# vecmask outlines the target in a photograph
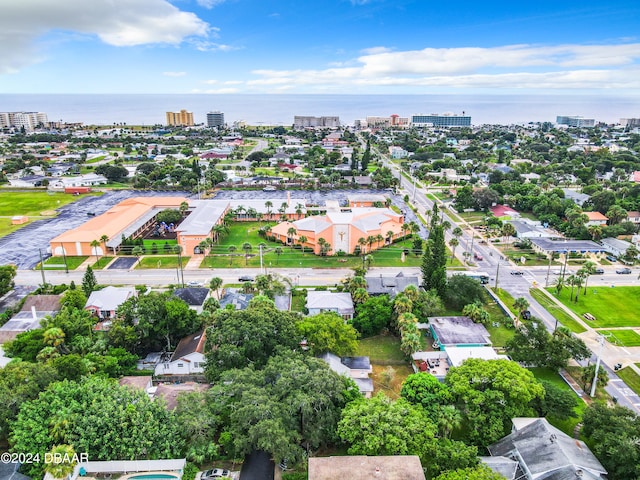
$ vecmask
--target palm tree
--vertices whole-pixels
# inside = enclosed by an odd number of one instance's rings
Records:
[[[468,304],[462,309],[462,314],[468,317],[476,323],[486,324],[489,319],[489,314],[485,311],[480,302],[473,302],[475,303]]]
[[[232,265],[233,255],[234,252],[237,251],[237,247],[233,245],[232,245],[228,247],[230,262],[229,266],[231,266]]]
[[[459,244],[459,242],[456,238],[452,238],[449,242],[449,246],[452,248],[451,263],[453,263],[455,256],[455,252],[456,248]]]
[[[590,261],[586,261],[582,268],[580,269],[583,271],[584,281],[584,287],[583,294],[586,295],[587,291],[587,285],[589,276],[595,274],[596,269],[596,265],[594,262]]]
[[[575,275],[571,275],[567,277],[565,281],[567,285],[569,285],[571,288],[570,301],[574,300],[573,299],[573,296],[575,284]]]
[[[184,218],[189,207],[188,203],[186,201],[182,201],[179,207],[179,211],[182,217]]]
[[[451,234],[457,239],[459,239],[463,234],[463,232],[461,228],[460,227],[456,227],[452,230]]]
[[[414,221],[413,221],[409,223],[412,235],[415,237],[420,230],[420,229],[419,225]]]
[[[344,283],[348,291],[353,295],[355,291],[360,288],[366,289],[367,285],[366,280],[363,276],[356,275],[347,279]]]
[[[506,223],[502,226],[502,230],[501,232],[503,237],[506,237],[508,242],[508,239],[516,234],[516,231],[514,226],[510,223]]]
[[[295,210],[298,217],[296,218],[300,219],[301,215],[302,215],[304,206],[301,204],[297,204],[296,206],[296,210]]]
[[[574,277],[574,283],[577,289],[575,299],[575,303],[577,303],[584,279],[584,270],[583,272],[582,269],[578,271]]]
[[[390,244],[392,243],[394,232],[390,230],[386,233],[386,234],[389,245]]]
[[[225,227],[220,224],[216,224],[212,229],[212,231],[216,245],[218,243],[220,236],[221,233],[225,232]]]
[[[407,233],[410,229],[411,228],[408,224],[404,223],[401,228],[402,228],[403,235],[403,239],[406,238]]]
[[[399,293],[395,298],[393,302],[393,309],[395,313],[399,316],[405,313],[411,313],[413,306],[413,302],[403,293]]]
[[[96,262],[100,261],[99,260],[97,247],[98,248],[100,245],[100,241],[96,240],[92,240],[94,241],[91,241],[90,246],[93,248],[94,254],[96,258]]]
[[[303,235],[298,238],[298,242],[301,247],[302,252],[303,256],[305,251],[304,249],[305,247],[304,245],[308,240],[306,236]]]
[[[378,234],[375,236],[375,240],[376,240],[378,244],[377,247],[380,248],[380,243],[384,241],[384,237],[380,234]]]
[[[257,210],[256,209],[251,207],[247,209],[247,214],[248,218],[252,219],[256,218],[257,214]]]
[[[285,213],[288,207],[288,203],[287,202],[283,202],[278,210],[281,216],[281,220],[284,219]]]
[[[269,200],[268,200],[265,202],[265,206],[267,210],[267,214],[270,221],[271,218],[271,210],[273,206],[273,203]]]
[[[417,286],[413,284],[411,284],[406,286],[403,292],[403,293],[410,301],[415,302],[418,300],[419,294],[419,290]]]
[[[222,278],[218,277],[214,277],[210,280],[209,285],[210,289],[215,291],[217,299],[220,300],[220,288],[222,287],[223,283],[223,282]]]
[[[107,242],[109,241],[109,237],[105,234],[103,234],[100,238],[100,240],[102,243],[104,247],[103,251],[103,255],[105,255],[107,251],[106,241]]]
[[[514,300],[513,306],[518,312],[520,316],[529,308],[529,302],[523,297],[519,297]]]
[[[135,246],[132,250],[131,253],[137,257],[139,262],[141,256],[144,254],[144,251],[143,247],[139,246]]]
[[[294,242],[294,237],[297,233],[297,231],[295,227],[290,227],[287,231],[287,237],[292,250],[293,250]]]
[[[279,256],[283,253],[283,249],[280,247],[276,247],[274,250],[274,252],[276,255],[277,256],[276,265],[278,265],[279,261]]]
[[[244,244],[243,242],[242,248],[245,252],[245,266],[249,265],[248,264],[249,253],[252,249],[252,247],[250,243],[249,242],[245,242]]]
[[[355,289],[352,293],[352,297],[353,301],[356,305],[364,303],[369,297],[369,295],[366,289],[362,287],[360,287]]]
[[[198,247],[202,254],[206,256],[207,243],[206,240],[201,240],[203,241],[199,242]]]
[[[364,237],[360,237],[357,242],[360,247],[360,254],[363,255],[364,255],[365,251],[364,246],[365,246],[367,242],[365,238]]]
[[[368,247],[368,251],[369,253],[372,249],[372,244],[376,241],[375,236],[371,235],[368,235],[366,239],[369,249]]]
[[[445,405],[440,408],[438,414],[438,428],[440,437],[448,439],[453,431],[461,427],[462,423],[462,416],[457,408],[452,405]]]
[[[270,225],[266,225],[263,229],[263,230],[265,234],[265,236],[268,240],[270,234],[272,230],[272,227]]]
[[[59,445],[54,445],[49,453],[54,461],[46,462],[45,471],[51,475],[55,479],[68,479],[74,471],[75,466],[77,462],[73,460],[76,456],[76,454],[72,446],[65,444],[61,444]]]
[[[590,225],[587,229],[592,238],[593,241],[597,241],[601,238],[603,233],[603,229],[601,225]]]

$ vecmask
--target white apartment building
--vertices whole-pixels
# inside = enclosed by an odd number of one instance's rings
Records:
[[[46,114],[41,112],[0,112],[0,128],[23,128],[27,131],[33,131],[39,125],[48,126],[49,122]]]

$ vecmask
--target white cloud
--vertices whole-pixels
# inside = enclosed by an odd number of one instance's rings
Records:
[[[202,6],[202,7],[210,9],[220,4],[224,3],[225,0],[197,0],[198,5]]]
[[[72,32],[88,35],[94,35],[107,44],[120,47],[159,43],[178,44],[190,37],[206,37],[212,28],[193,13],[181,11],[166,0],[120,0],[116,2],[109,0],[66,0],[62,2],[52,2],[48,0],[22,0],[18,2],[1,2],[0,7],[0,74],[14,72],[35,61],[33,55],[37,52],[36,43],[37,39],[51,31]]]
[[[186,75],[188,73],[184,72],[177,72],[167,71],[162,73],[164,74],[162,75],[169,77],[182,77]]]
[[[305,89],[338,89],[381,86],[422,86],[464,88],[588,89],[617,88],[640,89],[640,65],[640,42],[616,45],[564,45],[550,46],[528,45],[513,45],[489,48],[480,47],[439,49],[428,48],[414,51],[392,52],[381,47],[370,49],[354,63],[334,64],[325,69],[311,70],[255,70],[251,72],[258,77],[247,82],[250,87],[271,89],[277,86],[296,86]]]

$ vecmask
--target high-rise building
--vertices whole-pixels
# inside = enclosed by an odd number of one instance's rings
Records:
[[[0,112],[0,128],[23,128],[27,131],[32,131],[40,125],[45,126],[49,125],[48,119],[46,114],[41,112]]]
[[[215,111],[213,112],[208,112],[206,116],[207,120],[207,127],[223,127],[225,123],[224,120],[224,113],[219,111]]]
[[[471,126],[471,117],[464,114],[464,111],[462,115],[446,113],[444,114],[431,114],[429,115],[419,114],[411,116],[411,125],[418,127],[424,126],[445,127],[454,127]]]
[[[556,123],[560,125],[566,125],[570,127],[582,127],[589,128],[595,126],[595,119],[590,119],[579,116],[557,116]]]
[[[340,126],[340,122],[339,117],[335,116],[323,116],[319,117],[311,116],[294,116],[294,128],[317,127],[321,127],[336,128]]]
[[[632,128],[640,127],[640,118],[623,118],[621,119],[620,120],[620,125],[627,127]]]
[[[172,126],[190,126],[194,125],[193,114],[192,112],[189,112],[183,109],[178,112],[166,112],[166,121],[167,125]]]
[[[397,126],[398,127],[405,127],[409,126],[409,117],[401,117],[398,115],[394,114],[388,117],[372,116],[366,117],[366,123],[367,127],[372,128],[384,128]]]

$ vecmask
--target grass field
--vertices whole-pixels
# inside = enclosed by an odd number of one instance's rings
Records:
[[[44,261],[44,266],[45,270],[65,270],[65,261],[64,257],[60,256],[56,256],[54,257],[50,257]],[[66,264],[69,270],[74,270],[80,266],[89,256],[66,256]],[[39,262],[35,269],[41,268]]]
[[[640,395],[640,377],[632,368],[628,366],[618,371],[617,374],[625,383],[628,387],[632,389],[637,395]]]
[[[370,337],[359,340],[357,354],[359,356],[369,356],[371,363],[383,365],[404,365],[409,363],[400,349],[400,339],[391,335],[377,335],[379,336]]]
[[[586,295],[580,295],[578,303],[570,301],[571,288],[564,288],[559,296],[555,296],[555,290],[550,289],[553,295],[580,317],[587,312],[595,316],[596,322],[585,320],[586,323],[595,328],[618,327],[640,326],[640,318],[637,314],[637,307],[640,303],[640,288],[636,287],[588,287]]]
[[[103,269],[112,261],[114,257],[110,256],[103,256],[105,257],[100,257],[98,261],[92,264],[92,268],[95,270],[99,270]]]
[[[178,256],[157,256],[141,257],[139,264],[134,268],[139,269],[170,269],[177,268],[179,264]],[[190,257],[186,256],[182,256],[182,262],[183,268],[188,262]]]
[[[619,346],[640,346],[640,335],[633,330],[629,329],[623,329],[621,330],[598,330],[598,332],[606,336],[607,340],[614,345]]]
[[[515,300],[513,296],[506,291],[500,288],[496,289],[491,289],[496,295],[507,307],[514,315],[519,316],[519,312],[514,309],[513,305]]]
[[[586,403],[581,399],[576,396],[578,404],[574,409],[575,416],[565,420],[561,420],[551,415],[548,418],[550,423],[572,437],[575,427],[581,420],[584,412],[587,407]],[[574,393],[573,391],[557,372],[546,368],[528,368],[534,375],[536,379],[547,381],[564,390]]]
[[[539,303],[552,315],[557,319],[559,323],[568,328],[575,333],[581,333],[587,331],[584,327],[574,319],[552,300],[545,295],[545,293],[535,288],[531,288],[530,293],[535,300]]]
[[[37,190],[27,191],[19,191],[2,189],[0,197],[0,236],[4,236],[13,231],[17,230],[28,224],[16,225],[11,225],[11,217],[21,215],[29,217],[29,221],[36,220],[47,217],[41,215],[42,212],[51,211],[73,202],[79,198],[69,194]]]
[[[304,255],[301,249],[296,247],[292,248],[264,238],[258,235],[259,228],[265,226],[268,222],[239,222],[231,225],[228,233],[221,238],[218,245],[214,246],[205,259],[203,256],[202,268],[255,268],[260,266],[259,249],[259,244],[263,242],[266,246],[263,250],[263,264],[268,268],[294,267],[323,268],[353,268],[362,265],[363,261],[362,257],[349,255],[341,256],[321,256],[315,255],[306,248]],[[411,253],[402,261],[403,250],[412,246],[411,240],[404,240],[372,252],[372,261],[371,266],[381,267],[394,266],[420,266],[422,262],[422,256]],[[246,255],[242,247],[244,243],[249,243],[252,247]],[[230,245],[236,247],[236,251],[230,256],[228,249]],[[276,251],[277,247],[281,247],[281,254],[277,256]]]

